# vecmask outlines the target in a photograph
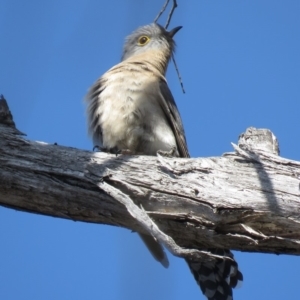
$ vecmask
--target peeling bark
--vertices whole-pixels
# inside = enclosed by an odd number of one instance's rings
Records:
[[[272,132],[266,129],[249,128],[240,138],[237,146],[233,144],[235,152],[225,154],[221,157],[199,158],[170,158],[162,157],[114,155],[97,152],[83,151],[77,149],[27,140],[15,127],[7,105],[1,99],[0,107],[0,205],[19,210],[79,221],[90,222],[125,227],[139,232],[150,233],[166,246],[174,255],[192,257],[207,255],[200,249],[223,248],[244,251],[299,255],[300,251],[300,192],[299,188],[300,162],[294,161],[279,157],[278,143]]]

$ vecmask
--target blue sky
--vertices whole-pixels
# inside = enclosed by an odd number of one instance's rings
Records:
[[[182,93],[173,65],[169,67],[167,79],[183,119],[190,152],[193,157],[217,156],[232,150],[230,142],[237,142],[238,135],[250,126],[271,129],[279,139],[281,156],[300,161],[299,129],[300,125],[300,2],[296,0],[211,1],[207,0],[188,1],[178,0],[179,6],[175,12],[170,28],[180,25],[184,27],[175,37],[177,44],[176,60],[184,83],[186,94]],[[18,129],[27,134],[29,139],[84,149],[92,149],[92,144],[87,135],[83,98],[91,84],[110,67],[119,62],[124,38],[139,26],[152,22],[162,5],[164,0],[122,0],[99,1],[94,0],[76,1],[64,0],[40,1],[0,0],[0,91],[7,99]],[[88,224],[63,220],[0,208],[0,299],[77,299],[138,300],[163,299],[167,300],[204,299],[184,261],[169,255],[171,266],[166,270],[154,261],[136,235],[128,230],[101,225]],[[244,276],[244,286],[235,291],[235,300],[272,299],[299,299],[298,271],[300,267],[300,257],[234,252]],[[165,24],[165,15],[161,20]]]

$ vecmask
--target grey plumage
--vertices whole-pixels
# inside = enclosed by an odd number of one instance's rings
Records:
[[[181,119],[174,99],[165,79],[167,67],[175,48],[173,37],[181,27],[177,27],[169,32],[157,24],[151,24],[139,28],[127,37],[123,50],[122,61],[106,72],[91,88],[86,98],[87,106],[87,112],[89,132],[93,139],[94,145],[109,151],[128,151],[133,154],[156,155],[157,151],[170,151],[175,148],[174,155],[180,157],[189,157],[185,135]],[[237,264],[228,264],[228,260],[224,269],[221,261],[218,266],[207,265],[203,262],[187,262],[202,290],[209,300],[229,300],[232,285],[223,282],[233,270],[237,274]],[[162,247],[152,236],[139,234],[154,257],[166,267],[170,264]],[[215,267],[218,267],[218,276],[213,276],[216,271]],[[211,285],[212,279],[216,281],[215,285]],[[219,297],[224,289],[223,298]],[[228,251],[228,256],[232,254]],[[237,275],[232,275],[235,279]]]
[[[140,28],[127,38],[124,48],[122,62],[118,64],[105,73],[92,87],[87,97],[88,107],[87,111],[88,115],[89,132],[93,138],[94,144],[109,149],[115,148],[122,149],[127,149],[136,154],[155,155],[158,150],[168,151],[174,147],[178,148],[176,155],[188,156],[184,131],[179,113],[172,95],[169,89],[165,78],[165,74],[169,60],[175,46],[172,36],[162,27],[154,23]],[[138,45],[140,37],[150,38],[146,45]]]

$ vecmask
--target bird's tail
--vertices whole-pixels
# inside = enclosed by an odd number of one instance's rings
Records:
[[[156,239],[149,235],[139,233],[139,235],[147,247],[150,252],[156,260],[162,264],[165,268],[168,268],[169,264],[168,258],[162,246],[158,243]]]
[[[232,292],[232,288],[239,286],[243,280],[243,274],[239,271],[237,262],[233,259],[233,254],[228,250],[213,249],[215,250],[211,250],[212,253],[221,256],[226,256],[232,259],[224,259],[220,258],[215,261],[209,261],[205,262],[201,261],[194,261],[186,260],[192,273],[193,273],[194,277],[201,289],[204,295],[210,300],[233,300]]]

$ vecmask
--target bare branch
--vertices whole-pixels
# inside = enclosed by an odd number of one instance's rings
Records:
[[[161,231],[144,210],[140,209],[133,201],[129,196],[123,193],[119,190],[105,182],[113,181],[113,176],[111,173],[103,178],[98,185],[99,188],[103,190],[109,195],[126,207],[127,210],[134,219],[138,221],[145,230],[168,249],[173,255],[187,258],[211,260],[216,259],[228,259],[232,260],[233,258],[216,255],[206,251],[202,251],[194,249],[184,249],[178,246],[172,238]]]
[[[177,1],[175,0],[173,0],[173,4],[171,10],[169,14],[166,22],[165,29],[167,29],[169,25],[173,14],[175,10],[178,5],[177,6]],[[157,23],[158,19],[159,19],[166,9],[168,5],[170,0],[166,0],[166,1],[161,10],[157,16],[154,20],[154,23]]]
[[[7,102],[2,94],[0,96],[0,124],[4,124],[9,126],[15,130],[15,133],[22,135],[26,135],[25,134],[17,130],[15,124],[13,120],[13,117],[9,109]]]
[[[166,0],[165,4],[164,5],[161,10],[157,16],[154,20],[154,23],[157,23],[158,20],[165,10],[170,0]]]
[[[244,251],[300,255],[300,194],[299,185],[300,163],[278,156],[277,140],[269,130],[249,128],[240,140],[235,152],[227,153],[225,157],[201,158],[194,159],[121,155],[117,156],[104,153],[86,151],[38,142],[27,141],[13,126],[6,125],[5,120],[0,126],[0,205],[14,209],[74,220],[120,226],[145,234],[150,234],[167,247],[174,255],[197,259],[204,256],[208,259],[215,259],[202,250],[214,248],[240,250]],[[251,144],[255,144],[255,150],[251,149]],[[257,144],[262,140],[262,148]]]
[[[183,92],[184,94],[185,92],[183,85],[182,78],[180,74],[179,70],[177,66],[177,64],[175,60],[174,55],[172,55],[172,60],[174,64],[176,72],[178,76],[179,81]]]
[[[13,120],[13,118],[8,106],[7,102],[2,94],[0,96],[0,123],[8,125],[13,127],[14,128],[15,128],[15,124]]]
[[[165,29],[167,29],[169,25],[173,14],[175,10],[178,5],[176,0],[173,0],[173,5],[169,14],[168,17],[165,27]],[[183,85],[182,79],[178,69],[177,64],[175,60],[174,55],[172,55],[172,60],[174,64],[175,68],[183,93],[185,93],[185,91]],[[169,0],[166,0],[166,1],[163,7],[157,16],[154,21],[155,24],[157,21],[166,9],[167,5],[169,4]]]
[[[236,146],[237,151],[222,157],[190,159],[142,156],[114,155],[93,152],[29,141],[16,133],[15,129],[6,125],[0,125],[0,205],[16,209],[74,220],[120,226],[142,233],[150,233],[165,245],[175,255],[190,256],[206,255],[200,250],[214,248],[220,248],[273,253],[300,254],[300,217],[299,213],[300,201],[299,181],[300,163],[256,150],[255,157],[247,155],[246,151]],[[132,210],[132,201],[135,206],[133,215]],[[106,184],[100,183],[103,177]],[[138,209],[141,205],[145,210]]]
[[[176,9],[177,5],[177,1],[175,0],[173,0],[173,5],[168,17],[165,27],[167,29],[171,20],[173,14],[175,9]]]

